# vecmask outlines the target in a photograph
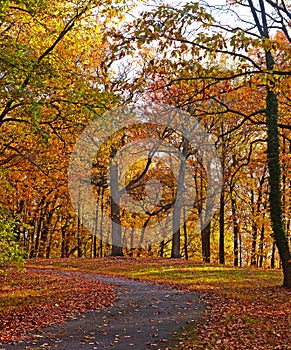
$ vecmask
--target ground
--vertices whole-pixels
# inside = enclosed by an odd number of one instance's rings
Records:
[[[43,330],[32,338],[36,349],[40,343],[46,343],[45,348],[49,346],[60,349],[73,349],[72,343],[66,348],[66,339],[75,339],[79,348],[98,349],[107,349],[109,344],[112,349],[128,349],[132,347],[136,349],[158,348],[201,349],[291,349],[291,334],[290,329],[291,319],[290,290],[279,287],[282,276],[281,270],[245,269],[198,264],[181,260],[143,259],[109,258],[105,259],[64,259],[29,261],[30,268],[42,268],[51,276],[48,270],[65,271],[71,275],[66,276],[61,271],[62,278],[88,280],[96,284],[96,274],[125,276],[135,280],[114,279],[102,277],[102,282],[97,282],[99,287],[104,284],[110,300],[102,299],[103,303],[114,301],[114,293],[119,300],[110,307],[87,313],[83,313],[65,325]],[[6,349],[17,349],[16,344],[12,347],[1,345]],[[149,284],[140,283],[136,280],[147,280]],[[82,302],[80,297],[75,307]],[[22,342],[18,348],[24,349]],[[170,301],[168,294],[174,297]],[[175,339],[170,342],[166,342],[171,338]],[[135,342],[139,342],[137,348]]]

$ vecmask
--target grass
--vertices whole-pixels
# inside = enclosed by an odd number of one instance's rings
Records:
[[[216,291],[230,297],[236,297],[242,300],[248,299],[252,300],[253,295],[245,292],[249,289],[275,287],[280,285],[282,281],[282,273],[280,270],[245,268],[237,268],[233,267],[201,264],[190,261],[181,260],[145,259],[102,258],[104,259],[52,259],[32,260],[26,266],[33,267],[38,267],[52,269],[71,270],[118,276],[155,282],[173,284],[197,291]]]
[[[291,318],[291,307],[290,303],[291,291],[279,287],[282,281],[282,270],[247,268],[237,268],[225,266],[206,265],[184,260],[112,258],[96,259],[45,259],[28,261],[27,267],[63,270],[119,276],[160,283],[164,283],[198,292],[208,306],[203,322],[199,325],[189,325],[178,334],[175,341],[169,349],[251,349],[291,349],[291,334],[290,330]],[[28,298],[37,297],[37,293],[33,295]]]

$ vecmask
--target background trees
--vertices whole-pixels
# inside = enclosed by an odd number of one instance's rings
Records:
[[[0,144],[1,182],[5,192],[0,205],[18,218],[15,230],[18,239],[25,248],[27,256],[102,256],[106,254],[155,255],[201,259],[205,261],[232,262],[236,265],[273,266],[278,259],[274,244],[276,243],[284,273],[284,285],[290,286],[290,119],[290,6],[288,2],[258,1],[234,1],[218,6],[206,3],[158,4],[147,11],[137,14],[139,19],[122,22],[121,18],[125,11],[122,3],[74,2],[48,2],[43,0],[36,6],[33,1],[6,2],[1,13],[1,39]],[[206,227],[200,220],[207,211],[205,199],[206,171],[198,155],[192,154],[185,139],[174,129],[159,130],[152,124],[147,131],[140,126],[140,130],[123,130],[105,145],[93,166],[96,206],[101,212],[96,210],[94,232],[89,232],[83,224],[86,220],[84,208],[78,207],[78,219],[71,206],[67,185],[67,171],[70,155],[77,137],[86,125],[97,116],[119,104],[140,99],[144,101],[157,102],[175,106],[199,121],[213,137],[223,169],[223,183],[219,209]],[[186,163],[180,165],[180,176],[175,179],[162,160],[141,160],[133,164],[128,173],[128,182],[123,189],[117,184],[123,162],[115,163],[113,153],[135,141],[152,136],[169,144],[184,156]],[[162,184],[163,196],[159,206],[138,218],[112,201],[110,190],[121,196],[124,191],[141,207],[139,200],[145,197],[145,188],[154,178]],[[134,249],[134,238],[151,223],[172,215],[176,219],[170,224],[174,239],[163,238],[158,244],[145,244],[143,249]],[[184,164],[192,168],[196,194],[194,207],[185,215],[186,206],[176,201],[183,184]],[[105,242],[114,230],[106,218],[123,223],[116,233],[120,242],[133,242],[123,250],[118,244],[113,249]]]
[[[1,182],[5,189],[4,195],[1,199],[1,206],[14,217],[18,217],[17,238],[25,248],[27,257],[58,255],[69,255],[78,250],[80,255],[83,248],[75,249],[83,242],[76,232],[77,218],[71,207],[67,186],[67,169],[73,144],[83,127],[93,118],[111,106],[117,100],[109,90],[104,90],[107,76],[102,65],[106,55],[106,38],[102,30],[113,13],[102,4],[94,1],[76,2],[66,2],[42,1],[37,3],[28,1],[18,2],[10,1],[2,8],[1,23],[1,89],[0,93],[1,113],[1,129],[0,136],[1,148],[0,163],[4,170],[1,174]]]
[[[290,17],[288,6],[284,1],[280,4],[270,1],[249,1],[248,2],[236,1],[226,7],[202,6],[197,3],[182,4],[179,8],[167,4],[158,6],[151,11],[142,13],[143,20],[129,25],[126,31],[121,35],[124,45],[129,43],[131,47],[150,46],[155,54],[146,69],[145,80],[149,73],[159,74],[161,80],[165,82],[162,88],[184,81],[190,84],[203,81],[203,89],[196,89],[194,98],[191,94],[186,103],[191,99],[197,102],[198,91],[204,92],[204,96],[214,104],[217,110],[233,113],[242,117],[240,124],[250,123],[264,126],[266,135],[269,188],[269,205],[274,239],[278,248],[284,271],[284,285],[291,285],[290,251],[283,222],[282,211],[281,178],[279,126],[279,110],[282,80],[287,81],[290,74],[281,63],[290,57],[289,53],[283,60],[278,51],[279,40],[278,36],[284,37],[283,41],[290,43],[289,25]],[[261,95],[265,102],[257,104],[252,104],[243,109],[241,105],[239,109],[233,107],[233,103],[229,98],[226,102],[221,94],[230,96],[229,91],[245,88],[249,83],[257,90],[252,92]],[[217,13],[233,14],[237,18],[235,23],[223,23]],[[246,9],[247,18],[240,16],[239,6]],[[255,248],[256,233],[253,233],[253,251]],[[223,247],[223,238],[219,244],[221,252]],[[223,251],[219,260],[223,263]],[[225,67],[220,66],[225,61]],[[285,124],[284,128],[291,128]]]

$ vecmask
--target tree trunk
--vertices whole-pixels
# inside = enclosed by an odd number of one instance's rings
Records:
[[[82,249],[82,245],[81,228],[81,220],[79,216],[78,217],[78,221],[77,226],[78,224],[77,239],[77,254],[78,258],[81,258],[83,255]]]
[[[224,228],[224,210],[225,202],[224,193],[224,189],[223,187],[221,192],[220,199],[220,209],[219,232],[219,263],[221,264],[225,264],[225,250],[224,239],[225,235]]]
[[[265,227],[263,222],[261,229],[260,237],[259,250],[259,259],[258,264],[260,268],[263,267],[264,255],[264,244],[265,228]]]
[[[96,203],[95,214],[94,230],[93,237],[93,257],[96,258],[97,256],[97,243],[98,225],[99,213],[98,208],[99,202],[100,188],[98,188],[98,199]]]
[[[113,159],[115,154],[113,154],[111,163],[110,164],[110,180],[111,202],[111,211],[112,233],[112,256],[123,256],[122,245],[122,234],[120,216],[120,193],[118,187],[118,166],[117,162]]]
[[[202,229],[201,233],[202,239],[202,250],[203,262],[210,263],[210,244],[211,222],[210,222]]]
[[[238,233],[239,228],[237,222],[237,220],[235,220],[233,229],[233,233],[234,245],[233,244],[234,252],[234,266],[238,267],[237,266],[239,265],[239,261],[238,252],[239,251],[238,244]]]
[[[272,243],[272,251],[271,255],[270,266],[271,268],[275,268],[275,250],[276,246],[275,241]]]
[[[188,240],[187,227],[187,223],[186,210],[185,205],[183,210],[184,222],[183,226],[184,236],[184,246],[185,258],[187,261],[189,257],[188,252]]]
[[[37,257],[39,249],[40,241],[41,232],[43,224],[43,219],[41,216],[38,220],[36,230],[36,234],[35,243],[33,251],[33,258]]]
[[[100,240],[99,253],[99,257],[103,257],[103,231],[104,213],[104,187],[102,187],[101,194],[101,212],[100,229]]]
[[[178,177],[177,182],[176,199],[173,211],[173,234],[172,245],[171,258],[181,258],[180,247],[181,229],[180,231],[181,221],[181,211],[183,204],[183,191],[185,174],[186,164],[186,159],[188,151],[189,145],[189,141],[184,138],[183,143],[183,147],[182,151],[183,157],[182,156]]]
[[[234,266],[238,266],[239,264],[239,251],[238,247],[239,229],[237,218],[236,208],[236,204],[233,191],[231,188],[231,207],[232,211],[233,231],[233,244],[234,262]]]
[[[67,258],[68,256],[69,248],[69,244],[66,232],[67,226],[68,228],[67,222],[65,225],[61,227],[61,234],[62,238],[61,247],[61,258]]]
[[[160,252],[160,257],[163,258],[164,257],[164,253],[165,241],[163,240],[160,244],[160,249],[159,254]]]
[[[130,234],[130,251],[129,255],[132,257],[133,256],[134,248],[134,239],[135,227],[132,227]]]
[[[257,257],[256,248],[257,244],[258,228],[256,223],[256,219],[255,200],[255,195],[253,187],[253,183],[252,185],[251,192],[251,202],[252,222],[252,227],[251,225],[252,231],[252,238],[251,257],[251,261],[250,265],[252,266],[256,266],[257,262]],[[252,183],[254,182],[254,178],[252,173],[251,175]]]
[[[269,194],[270,212],[273,234],[282,264],[284,278],[283,281],[283,286],[286,287],[291,288],[291,257],[283,222],[281,184],[281,173],[279,153],[278,113],[278,96],[268,86],[267,90],[266,105],[266,121],[268,134],[267,141],[267,152],[269,175]],[[267,66],[268,70],[272,70],[274,67],[274,61],[270,52],[266,53]]]

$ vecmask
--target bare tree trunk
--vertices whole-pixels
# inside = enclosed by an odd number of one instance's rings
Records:
[[[188,240],[187,227],[187,223],[186,210],[185,205],[183,209],[184,222],[183,226],[184,236],[184,248],[185,258],[187,261],[189,257],[188,254]]]
[[[273,242],[272,247],[271,259],[271,263],[270,264],[271,268],[275,268],[275,250],[276,246],[275,242]]]
[[[225,204],[224,191],[224,186],[223,186],[220,197],[220,212],[219,219],[220,217],[219,224],[219,263],[221,264],[225,264],[225,246],[224,242],[225,238],[225,234],[224,229],[225,231],[224,224],[224,208]]]
[[[210,248],[210,240],[211,226],[211,222],[210,222],[202,229],[201,233],[202,237],[202,250],[203,262],[209,263],[210,261],[210,254],[211,256]]]
[[[118,166],[117,162],[113,159],[116,152],[116,150],[113,150],[112,160],[110,164],[110,181],[111,201],[111,205],[112,239],[112,256],[123,256],[122,245],[122,237],[120,215],[120,193],[118,187]]]
[[[101,212],[100,229],[100,241],[99,252],[99,256],[102,257],[103,255],[103,231],[104,213],[104,187],[102,187],[101,194]]]
[[[181,224],[181,212],[183,204],[182,202],[183,200],[184,183],[186,164],[186,159],[188,151],[189,145],[189,141],[184,138],[182,147],[182,151],[183,157],[182,156],[179,172],[177,181],[176,200],[174,205],[173,214],[173,234],[172,245],[171,258],[181,258],[180,248],[181,232],[180,228]]]
[[[234,266],[238,266],[239,264],[239,248],[238,244],[239,232],[239,227],[237,217],[236,207],[236,203],[233,191],[231,189],[231,207],[232,211],[233,231],[233,244],[234,262]]]
[[[259,249],[259,259],[258,263],[259,267],[261,267],[263,266],[264,256],[264,242],[265,232],[265,228],[264,224],[262,224],[260,236]]]

